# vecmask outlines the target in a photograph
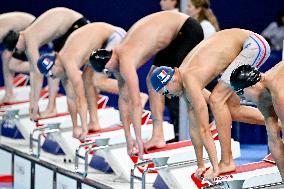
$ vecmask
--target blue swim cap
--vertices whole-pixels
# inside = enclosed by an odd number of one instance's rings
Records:
[[[161,89],[166,85],[168,84],[168,83],[171,79],[174,74],[175,70],[170,67],[165,66],[161,66],[161,67],[156,68],[153,72],[151,76],[151,82],[152,86],[155,91],[159,91]]]
[[[55,58],[57,58],[53,55],[47,54],[43,55],[38,59],[37,65],[39,70],[43,75],[47,76],[49,71],[53,66],[55,63]]]

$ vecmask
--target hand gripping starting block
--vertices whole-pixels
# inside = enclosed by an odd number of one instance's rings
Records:
[[[108,164],[117,176],[119,178],[130,181],[129,170],[130,172],[131,168],[137,160],[137,158],[130,158],[127,153],[125,136],[122,126],[112,127],[101,132],[98,132],[90,136],[90,140],[94,140],[94,142],[91,141],[80,145],[76,151],[75,169],[78,173],[83,171],[79,171],[78,160],[83,158],[85,161],[84,165],[83,175],[86,176],[88,171],[88,153],[95,152],[94,156],[99,156],[103,158]],[[150,115],[150,111],[144,111],[142,119],[142,124],[141,128],[142,138],[147,140],[151,137],[153,128],[151,120],[149,120]],[[164,130],[165,140],[170,140],[174,138],[174,134],[173,125],[169,124],[168,122],[164,122]],[[134,130],[131,126],[131,133],[134,137]],[[83,149],[83,153],[79,152]],[[87,147],[87,150],[84,148]]]
[[[35,126],[34,122],[33,122],[27,117],[29,113],[29,102],[25,103],[21,103],[8,106],[4,112],[2,118],[0,128],[2,132],[2,135],[9,137],[18,139],[19,138],[23,138],[27,140],[29,139],[30,134]],[[44,120],[49,120],[46,118],[49,118],[51,123],[55,123],[53,119],[61,120],[55,122],[61,122],[65,119],[70,119],[69,112],[68,112],[66,96],[60,95],[56,97],[56,101],[57,115],[45,118],[45,119],[38,121],[40,122]],[[100,95],[97,101],[98,105],[98,109],[105,107],[109,97]],[[44,98],[39,101],[39,105],[40,111],[43,111],[46,107],[48,103],[48,99]],[[43,94],[48,94],[48,90],[44,90]]]
[[[196,155],[191,141],[182,141],[174,143],[168,144],[163,148],[154,149],[150,149],[143,157],[148,160],[138,163],[132,168],[131,173],[131,180],[130,184],[132,189],[134,185],[134,179],[140,180],[142,185],[141,188],[145,189],[146,185],[146,180],[148,183],[148,175],[155,173],[159,173],[159,177],[158,177],[154,184],[155,188],[162,188],[167,187],[168,188],[190,189],[199,188],[196,186],[200,183],[195,183],[200,181],[193,176],[197,168]],[[238,142],[232,140],[232,149],[234,158],[240,157],[240,146]],[[217,150],[218,157],[220,157],[221,150],[220,148],[220,144],[218,139],[217,130],[210,131],[214,139]],[[205,149],[203,149],[203,156],[207,166],[209,165],[209,160],[208,155]],[[135,174],[135,170],[139,170],[142,165],[145,169],[141,170],[139,175]]]
[[[29,113],[29,102],[25,102],[27,103],[22,103],[18,104],[10,105],[8,107],[5,111],[2,117],[0,128],[2,132],[2,135],[5,136],[13,138],[23,138],[27,140],[29,139],[29,136],[31,132],[34,127],[34,122],[30,121],[29,117],[27,117]],[[66,97],[64,96],[60,96],[56,97],[56,107],[59,114],[65,112],[67,112]],[[44,98],[39,101],[39,107],[41,111],[45,109],[48,103],[48,99]]]
[[[26,134],[31,133],[30,138],[29,136],[30,142],[30,150],[33,154],[33,142],[37,142],[37,152],[35,156],[38,157],[40,156],[40,145],[46,151],[57,155],[58,153],[65,154],[68,160],[74,159],[74,154],[76,147],[80,144],[79,140],[72,138],[72,121],[70,116],[68,112],[61,112],[54,116],[39,119],[36,124],[28,119],[25,119],[24,122],[27,125],[35,125],[24,129]],[[98,104],[98,114],[100,121],[106,120],[110,113],[114,112],[114,108],[105,108],[108,100],[108,96],[100,96],[97,102]],[[118,123],[119,119],[118,115],[116,119],[112,119],[112,122],[108,120],[107,124],[110,124]],[[45,135],[45,140],[41,142],[40,137]],[[106,124],[100,124],[105,126]]]
[[[213,180],[217,183],[215,185],[211,185],[208,183],[203,183],[203,187],[207,189],[236,189],[245,188],[249,189],[272,188],[284,188],[280,174],[275,163],[272,158],[271,153],[261,161],[253,163],[237,166],[236,171],[220,175]]]
[[[1,110],[6,112],[8,111],[19,110],[19,116],[21,117],[28,116],[29,112],[29,106],[30,102],[29,97],[30,86],[25,86],[21,87],[18,87],[16,88],[19,93],[21,94],[19,98],[16,98],[16,102],[6,103],[1,106]],[[40,94],[40,98],[38,103],[40,111],[42,111],[47,107],[48,101],[48,87],[44,87],[41,91]],[[56,99],[56,103],[61,104],[61,106],[62,106],[60,98],[61,96],[64,100],[62,100],[66,102],[66,97],[62,96],[64,95],[59,94]],[[67,107],[65,106],[64,105],[65,109],[67,110]],[[57,104],[57,108],[59,107]]]

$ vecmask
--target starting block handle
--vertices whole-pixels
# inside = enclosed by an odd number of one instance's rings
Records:
[[[29,145],[30,153],[36,157],[37,158],[41,157],[40,156],[41,142],[41,136],[45,136],[43,135],[51,133],[59,132],[59,129],[53,129],[47,130],[45,131],[44,129],[48,129],[50,128],[46,127],[42,129],[44,130],[39,130],[38,128],[34,129],[32,133],[30,133],[30,138]],[[33,151],[33,142],[36,142],[37,144],[37,154],[34,154]],[[35,135],[36,131],[41,131],[38,136],[36,140],[34,137],[34,133]]]
[[[47,124],[47,127],[50,129],[59,129],[60,128],[60,124],[62,123],[54,123],[50,124]]]
[[[142,185],[142,189],[145,189],[146,183],[145,179],[146,179],[145,171],[143,172],[142,177],[138,176],[136,176],[134,172],[137,167],[146,165],[152,163],[153,163],[152,159],[148,160],[145,160],[136,164],[135,163],[132,169],[131,168],[130,179],[130,189],[134,189],[134,179],[141,181]]]
[[[19,111],[21,110],[17,109],[15,110],[9,110],[3,111],[3,115],[2,113],[3,119],[19,119]]]

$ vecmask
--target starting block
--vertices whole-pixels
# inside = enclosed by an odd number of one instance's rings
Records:
[[[20,138],[29,139],[29,136],[31,132],[35,126],[35,123],[30,120],[28,116],[29,112],[29,102],[25,103],[15,104],[10,106],[6,109],[2,118],[0,127],[2,135],[5,136],[13,138]],[[56,98],[56,103],[57,111],[60,113],[58,114],[62,113],[67,112],[66,97],[67,96],[59,96],[57,97]],[[47,98],[39,100],[39,104],[40,110],[44,110],[46,107],[48,103],[48,99]],[[64,106],[61,105],[64,104]],[[14,137],[17,136],[19,137]]]
[[[155,188],[162,188],[161,183],[169,188],[175,188],[184,189],[189,188],[193,189],[198,187],[201,183],[197,178],[194,178],[194,174],[197,168],[196,155],[191,141],[182,141],[174,143],[168,144],[164,148],[152,149],[147,152],[144,156],[145,159],[148,159],[145,162],[137,163],[131,171],[131,189],[134,185],[134,179],[140,180],[142,185],[142,189],[145,189],[146,181],[148,182],[148,175],[155,173],[159,173],[159,177],[157,179],[154,184]],[[235,158],[240,157],[240,147],[239,142],[232,140],[233,157]],[[217,130],[210,131],[214,139],[217,150],[218,157],[220,157],[221,152],[220,145],[218,138]],[[203,156],[205,161],[209,166],[209,160],[208,155],[205,149],[203,149]],[[135,173],[135,170],[139,170],[140,165],[144,167],[144,169],[140,170],[140,174]]]
[[[94,155],[103,157],[104,159],[114,172],[117,176],[117,178],[125,180],[130,181],[130,171],[133,166],[140,161],[137,156],[129,157],[127,153],[127,149],[125,143],[126,142],[123,129],[121,128],[112,128],[117,131],[111,131],[103,133],[98,133],[102,136],[98,136],[97,141],[99,138],[99,144],[95,143],[89,143],[86,145],[90,148],[84,153],[96,152]],[[163,125],[164,133],[164,137],[166,141],[170,140],[174,138],[174,132],[173,125],[168,123],[169,122],[164,122]],[[142,138],[145,140],[149,140],[152,135],[153,126],[151,121],[141,127],[142,132]],[[82,156],[76,153],[75,169],[78,170],[78,158],[85,159],[85,169],[83,173],[84,177],[87,175],[86,162],[86,156]],[[153,183],[157,176],[157,173],[151,175],[151,178],[147,178]],[[135,129],[131,128],[131,133],[134,137],[134,130]],[[78,150],[85,146],[84,143]],[[142,167],[138,172],[142,170]],[[91,146],[94,145],[96,146]]]
[[[18,139],[24,138],[28,140],[30,135],[36,124],[27,117],[29,113],[29,102],[24,103],[20,102],[19,104],[7,105],[4,110],[2,114],[2,119],[0,125],[2,135],[13,138]],[[41,119],[38,120],[39,124],[42,120],[50,120],[51,123],[55,123],[53,118],[60,118],[60,122],[64,121],[65,118],[71,120],[68,112],[67,101],[66,96],[60,95],[56,97],[56,101],[57,115],[46,118],[41,120]],[[40,111],[43,111],[46,107],[48,103],[48,100],[44,94],[48,94],[48,90],[44,89],[42,93],[44,95],[42,100],[40,98],[39,105]],[[98,109],[105,107],[109,97],[100,95],[97,102],[98,104]],[[40,124],[36,125],[39,126]]]
[[[30,87],[28,86],[29,80],[29,76],[25,74],[19,74],[14,78],[13,82],[13,86],[16,87],[13,89],[14,95],[17,98],[15,99],[19,99],[19,101],[25,101],[29,99],[29,95]],[[0,87],[0,99],[2,99],[5,95],[5,89],[4,87]],[[5,104],[0,104],[0,106],[2,106],[6,104],[4,103]]]
[[[56,119],[62,119],[60,118],[53,118],[43,120],[39,120],[39,124],[47,124],[47,128],[46,132],[48,136],[45,141],[49,140],[49,138],[57,143],[62,149],[69,160],[73,162],[75,156],[75,171],[86,176],[88,171],[88,166],[100,169],[98,165],[106,161],[108,165],[115,172],[118,177],[128,180],[130,180],[129,172],[131,168],[138,159],[130,158],[127,154],[125,136],[123,128],[120,123],[119,114],[118,110],[111,108],[105,108],[98,111],[102,128],[101,130],[89,134],[87,138],[88,142],[82,144],[79,140],[72,138],[72,125],[71,120],[66,119],[60,124],[58,133],[54,126],[50,127],[48,125],[52,123],[52,119],[56,122]],[[150,111],[144,111],[141,123],[142,123],[142,139],[149,139],[151,136],[153,127],[150,118]],[[164,122],[165,139],[169,140],[174,138],[174,131],[173,126],[167,122]],[[84,169],[82,172],[79,168],[79,159],[84,159]],[[134,136],[134,130],[132,127],[131,130],[132,136]],[[58,148],[57,145],[48,145],[54,148]],[[115,120],[119,121],[114,125]],[[39,143],[41,140],[34,140]],[[108,118],[112,116],[112,120]],[[124,161],[120,161],[123,157]]]
[[[204,183],[206,189],[214,189],[221,188],[228,189],[251,188],[249,189],[264,188],[284,188],[280,174],[275,163],[272,158],[271,153],[261,161],[253,163],[237,166],[236,171],[227,174],[223,174],[213,179],[217,184],[213,185],[207,184],[209,183]]]

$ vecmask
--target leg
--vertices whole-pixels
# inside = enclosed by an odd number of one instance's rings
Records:
[[[48,86],[49,94],[48,98],[49,98],[48,104],[46,110],[44,110],[41,114],[40,112],[40,117],[42,118],[56,115],[57,114],[56,103],[56,98],[59,87],[59,84],[60,80],[58,79],[54,79],[48,78]]]
[[[97,91],[103,91],[114,94],[118,94],[119,93],[118,88],[118,84],[116,79],[113,79],[109,78],[103,74],[97,73],[93,75],[93,84],[95,87]],[[141,102],[143,108],[148,100],[148,95],[144,93],[140,92]]]
[[[118,94],[119,92],[118,87],[118,83],[116,79],[112,79],[107,77],[106,75],[95,72],[92,78],[93,84],[97,90],[102,91],[108,92],[114,94]]]
[[[9,64],[9,69],[15,72],[25,73],[29,73],[30,69],[30,67],[29,62],[26,61],[24,62],[14,58],[11,58]]]
[[[264,125],[264,118],[260,111],[256,108],[250,106],[240,105],[240,98],[234,93],[233,93],[228,100],[227,103],[230,109],[231,115],[233,120],[236,121],[243,122],[247,123],[254,124]]]
[[[277,166],[282,178],[282,181],[284,181],[284,146],[283,141],[282,141],[280,136],[281,128],[279,124],[277,119],[273,120],[275,121],[268,121],[266,125],[267,132],[268,136],[268,142],[269,148],[274,159],[277,165]],[[274,123],[271,123],[272,122]]]
[[[147,84],[149,96],[151,112],[152,112],[153,126],[153,131],[151,139],[147,142],[145,144],[145,148],[146,150],[154,146],[160,148],[165,146],[164,136],[163,129],[163,115],[164,109],[165,97],[155,92],[152,88],[150,80],[150,76],[153,71],[156,67],[154,66],[152,66],[147,76]]]
[[[92,67],[87,66],[84,70],[82,77],[84,83],[85,93],[87,101],[88,108],[90,117],[90,120],[88,124],[88,129],[89,131],[93,131],[100,130],[99,119],[98,120],[97,107],[97,95],[96,90],[92,82],[92,79],[95,72],[90,68]]]
[[[216,86],[210,96],[210,105],[212,109],[216,123],[217,128],[218,132],[218,136],[220,141],[221,149],[221,160],[219,164],[220,172],[220,173],[231,172],[229,171],[234,171],[236,168],[235,164],[233,160],[231,148],[231,127],[232,121],[231,114],[229,108],[227,104],[227,99],[232,95],[233,91],[224,83],[220,81]]]
[[[10,70],[8,65],[10,60],[11,60],[12,53],[10,51],[4,50],[2,54],[2,65],[4,81],[5,92],[5,96],[0,100],[0,104],[7,102],[11,102],[15,100],[15,98],[13,92],[13,82],[14,72]]]
[[[269,146],[272,153],[274,160],[275,158],[276,163],[281,175],[283,183],[284,181],[284,145],[283,141],[284,119],[284,104],[283,99],[284,91],[282,87],[279,87],[276,93],[273,90],[272,94],[273,98],[272,99],[273,105],[276,113],[281,122],[281,126],[278,126],[279,124],[278,119],[273,122],[276,122],[277,127],[272,127],[266,123],[266,127],[269,134],[270,134],[268,138],[269,140],[270,146]],[[282,129],[282,138],[280,137],[280,133]],[[281,83],[284,81],[277,81]]]

